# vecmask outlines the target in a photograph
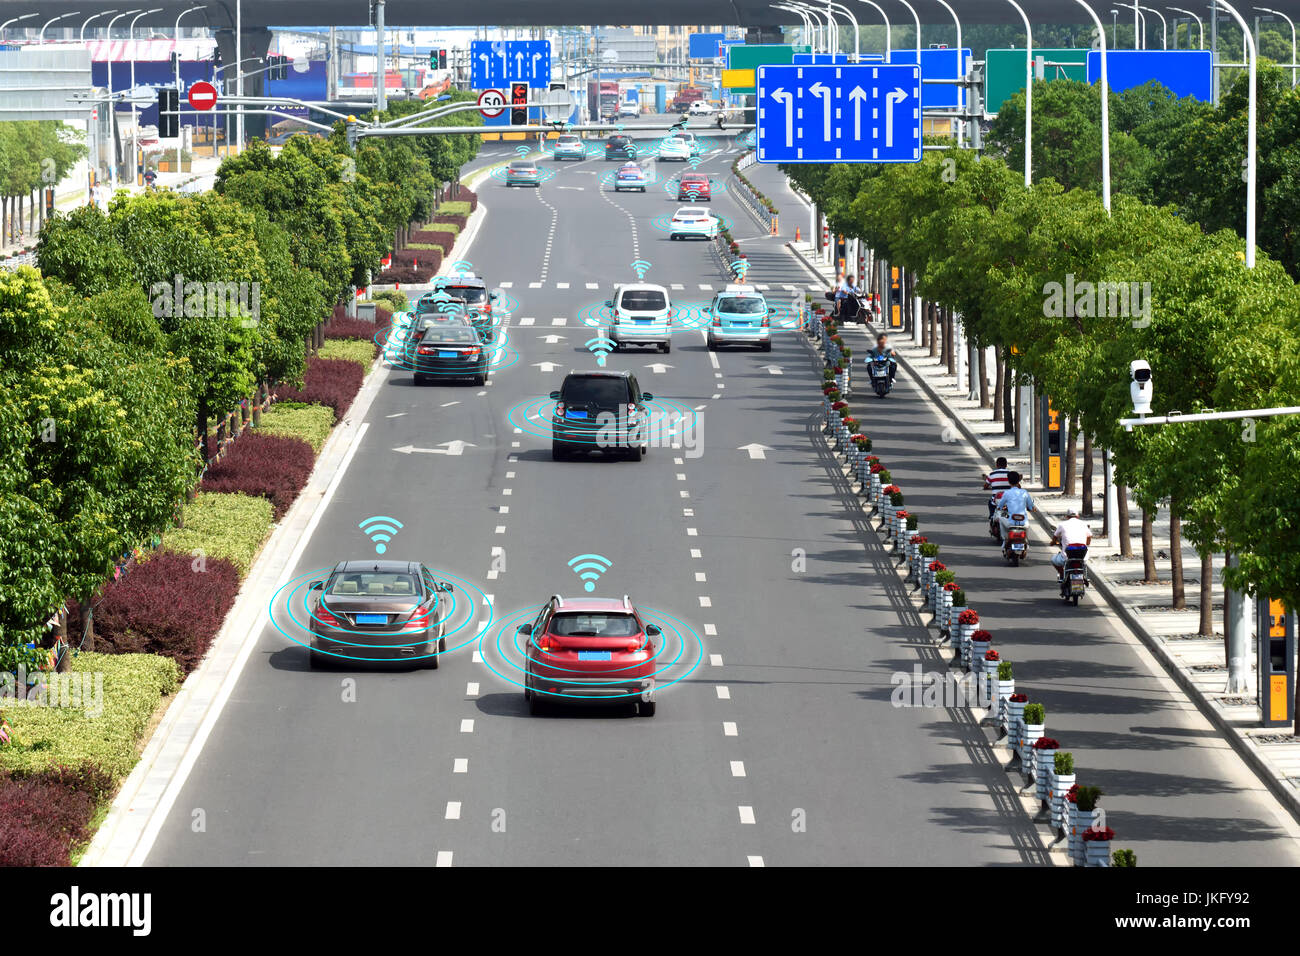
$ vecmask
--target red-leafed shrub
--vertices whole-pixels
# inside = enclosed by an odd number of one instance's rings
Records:
[[[78,771],[63,769],[27,776],[0,775],[0,866],[68,866],[71,845],[90,839],[89,824],[100,799],[107,796],[112,785],[111,776],[88,765]]]
[[[444,223],[445,228],[441,229],[434,225],[425,228],[411,233],[409,240],[410,243],[433,244],[441,246],[444,251],[450,251],[456,239],[456,232],[449,225]]]
[[[1059,741],[1053,738],[1047,737],[1041,737],[1032,745],[1033,749],[1042,750],[1055,750],[1059,749]]]
[[[477,209],[477,193],[467,187],[461,186],[456,199],[459,201],[466,201],[470,203],[471,211]]]
[[[344,359],[326,359],[318,357],[312,357],[307,360],[303,387],[298,389],[285,385],[277,386],[276,393],[279,400],[321,404],[333,407],[336,421],[343,418],[360,388],[364,378],[364,369],[360,364]]]
[[[1025,694],[1018,693],[1010,695],[1009,699],[1011,702],[1022,703],[1027,702],[1028,698]]]
[[[203,491],[225,493],[241,493],[268,498],[272,503],[276,520],[285,514],[305,485],[314,466],[314,453],[311,445],[302,439],[254,432],[248,432],[233,444],[225,457],[206,472],[199,489]]]
[[[983,629],[974,631],[971,637],[971,641],[984,642],[992,642],[992,637],[991,632]]]
[[[975,624],[979,623],[979,614],[973,609],[967,609],[959,614],[958,619],[958,623],[965,625],[970,624]]]
[[[97,651],[124,653],[151,652],[171,657],[187,674],[198,664],[218,632],[241,587],[238,568],[228,559],[208,557],[197,571],[194,555],[158,552],[126,575],[108,585],[94,611]]]
[[[431,266],[421,259],[419,268],[404,266],[395,266],[384,273],[385,282],[395,284],[424,284],[430,281],[437,270],[436,266]]]
[[[1090,827],[1082,833],[1082,839],[1087,842],[1100,841],[1106,842],[1113,840],[1115,833],[1110,827],[1102,828]]]
[[[325,339],[373,340],[380,329],[389,322],[391,318],[373,322],[361,319],[348,317],[344,314],[333,318],[325,325],[324,332]],[[380,314],[377,308],[376,315]]]

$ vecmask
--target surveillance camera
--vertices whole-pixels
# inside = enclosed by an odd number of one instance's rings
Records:
[[[1140,416],[1151,413],[1153,389],[1151,368],[1145,360],[1135,360],[1130,363],[1130,375],[1131,381],[1130,392],[1134,413]]]

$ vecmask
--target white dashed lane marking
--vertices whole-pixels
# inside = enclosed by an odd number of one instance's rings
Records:
[[[468,758],[454,758],[453,773],[463,774],[468,772]]]
[[[449,801],[446,806],[445,819],[450,820],[459,820],[461,813],[461,803],[458,801]]]
[[[738,736],[738,731],[736,722],[726,721],[722,723],[724,735],[732,737]]]
[[[461,733],[472,733],[474,729],[474,720],[469,718],[461,719],[460,730]]]
[[[715,689],[718,699],[727,700],[731,699],[729,688],[727,685],[717,685]]]
[[[452,851],[437,851],[435,867],[451,867],[453,856]]]
[[[732,777],[745,777],[746,775],[743,761],[733,760],[730,763],[730,769]]]
[[[751,825],[756,823],[754,812],[752,806],[743,805],[738,807],[740,822],[743,824]]]

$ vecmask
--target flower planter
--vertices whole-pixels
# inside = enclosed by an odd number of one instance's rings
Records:
[[[1066,824],[1065,820],[1067,803],[1066,795],[1076,781],[1076,774],[1057,774],[1053,769],[1049,774],[1049,798],[1051,826],[1058,832],[1065,832]]]
[[[943,634],[951,638],[955,627],[958,626],[958,618],[962,612],[968,609],[968,606],[955,606],[949,603],[945,607],[945,613],[940,623],[940,629]]]
[[[881,483],[878,474],[871,474],[869,483],[868,500],[874,509],[878,504],[879,500],[879,492],[881,487]]]
[[[1010,746],[1014,749],[1018,749],[1022,726],[1023,712],[1026,702],[1007,699],[1002,726],[1007,733]],[[1016,695],[1008,695],[1009,698]]]
[[[1042,747],[1033,749],[1033,762],[1031,776],[1035,784],[1036,797],[1042,805],[1046,805],[1050,796],[1049,781],[1049,774],[1053,773],[1054,760],[1059,748],[1049,747]]]
[[[1085,860],[1084,865],[1090,867],[1109,867],[1111,863],[1111,840],[1114,834],[1109,828],[1103,829],[1092,827],[1083,832],[1083,843]]]
[[[1091,811],[1080,810],[1075,803],[1067,799],[1067,804],[1072,810],[1072,816],[1068,822],[1069,828],[1067,832],[1069,854],[1073,864],[1079,866],[1086,866],[1085,842],[1082,835],[1088,830],[1096,827],[1103,821],[1103,811],[1099,808],[1095,808]]]
[[[1034,755],[1033,744],[1044,735],[1045,724],[1025,724],[1022,717],[1020,728],[1020,745],[1018,749],[1022,771],[1025,775],[1032,778],[1034,767]]]
[[[982,673],[985,652],[989,650],[991,641],[972,639],[963,643],[963,659],[967,669],[975,673]]]
[[[1006,729],[1008,709],[1008,698],[1015,693],[1015,680],[997,680],[995,684],[997,726],[1002,730]]]

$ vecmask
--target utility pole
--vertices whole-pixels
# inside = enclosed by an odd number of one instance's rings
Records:
[[[386,108],[386,80],[387,66],[384,21],[385,4],[384,0],[376,0],[375,7],[375,30],[377,43],[376,50],[376,111],[382,113]]]

